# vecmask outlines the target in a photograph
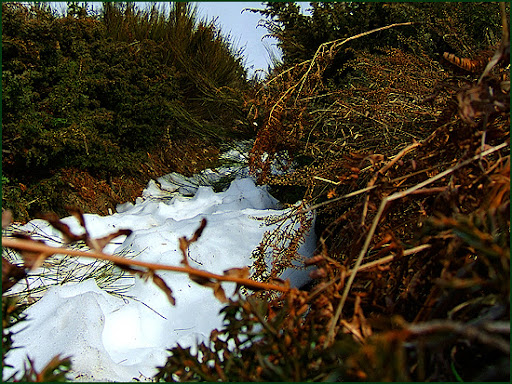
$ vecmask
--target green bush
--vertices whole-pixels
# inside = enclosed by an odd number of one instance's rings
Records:
[[[268,17],[264,24],[270,35],[278,40],[277,44],[283,54],[284,68],[311,59],[321,44],[339,39],[342,40],[378,28],[396,23],[417,22],[415,25],[385,30],[350,42],[350,48],[357,50],[366,50],[372,53],[378,52],[379,48],[395,48],[414,53],[424,52],[438,59],[446,51],[465,57],[470,57],[478,51],[496,43],[500,36],[500,18],[495,16],[499,11],[496,3],[463,3],[401,2],[393,3],[371,2],[310,2],[311,15],[301,13],[297,4],[290,2],[266,2],[263,10],[254,9],[250,10]],[[334,78],[340,80],[343,64],[353,57],[349,51],[342,50],[336,54],[332,63],[323,75],[328,79]]]
[[[42,180],[62,168],[77,168],[103,178],[121,174],[135,174],[148,153],[155,152],[169,141],[194,135],[203,138],[221,139],[232,136],[238,121],[244,120],[243,92],[247,87],[246,74],[240,54],[234,51],[227,37],[222,36],[213,22],[197,21],[194,10],[187,4],[176,3],[167,14],[155,6],[149,11],[138,10],[133,3],[105,3],[102,13],[92,14],[72,3],[66,17],[55,15],[49,6],[2,3],[3,93],[3,171],[5,175],[29,186]]]

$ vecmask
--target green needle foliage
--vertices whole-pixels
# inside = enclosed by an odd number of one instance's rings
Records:
[[[67,16],[57,16],[49,6],[17,3],[2,3],[2,48],[3,54],[2,91],[2,110],[3,173],[12,182],[4,194],[4,204],[13,210],[18,218],[53,208],[48,197],[65,193],[58,176],[58,170],[71,168],[85,171],[104,179],[117,175],[135,174],[149,153],[155,153],[169,145],[169,141],[194,136],[206,140],[219,140],[233,135],[245,118],[242,92],[248,87],[241,52],[234,49],[228,37],[223,36],[213,21],[197,21],[196,10],[189,3],[174,3],[168,12],[155,4],[148,10],[139,10],[133,2],[121,3],[105,3],[101,12],[93,13],[75,3],[70,3]],[[25,186],[34,195],[23,204],[18,204]]]
[[[269,35],[276,38],[278,47],[282,50],[284,67],[297,64],[310,59],[322,43],[350,37],[360,33],[395,23],[416,22],[416,25],[377,33],[351,42],[351,48],[374,53],[380,47],[392,47],[417,53],[421,50],[431,55],[442,55],[444,51],[452,52],[465,57],[473,55],[477,51],[495,43],[496,38],[499,37],[500,21],[496,16],[496,4],[454,2],[311,2],[309,7],[310,13],[302,14],[299,6],[294,2],[264,2],[265,8],[250,10],[266,17],[262,25],[268,30]],[[336,53],[333,61],[323,77],[340,80],[343,64],[353,57],[349,51],[343,50]]]
[[[311,285],[278,296],[263,292],[239,295],[222,309],[223,329],[211,331],[210,338],[195,348],[172,347],[154,381],[510,381],[510,130],[508,36],[499,29],[508,30],[509,8],[493,3],[388,3],[332,2],[312,3],[312,16],[302,15],[295,3],[269,2],[259,13],[272,19],[263,25],[278,39],[284,58],[271,75],[259,89],[248,89],[240,57],[212,23],[197,20],[193,6],[175,2],[168,11],[155,5],[143,12],[132,3],[107,3],[99,15],[92,15],[74,3],[66,18],[56,18],[45,8],[3,3],[4,169],[9,197],[30,206],[46,195],[58,196],[55,183],[38,183],[38,198],[30,199],[16,185],[49,175],[53,170],[71,166],[101,173],[131,172],[148,149],[181,136],[223,137],[244,117],[243,94],[259,128],[248,161],[260,181],[288,193],[289,202],[306,201],[299,213],[306,220],[314,208],[319,247],[307,263],[314,266]],[[300,243],[298,233],[284,228],[265,237],[254,255],[273,252],[275,270]],[[497,52],[499,59],[487,76],[472,67],[460,76],[443,61],[445,52],[486,65]],[[99,264],[90,272],[105,290],[122,296],[124,280],[106,265]],[[271,175],[271,162],[284,148],[301,167],[281,176]],[[84,275],[72,263],[63,278],[76,281]],[[4,328],[16,320],[15,304],[5,310],[14,319],[4,319]],[[48,369],[59,374],[67,366],[57,359]],[[3,348],[8,351],[13,341],[4,333]],[[261,267],[255,277],[274,278]]]

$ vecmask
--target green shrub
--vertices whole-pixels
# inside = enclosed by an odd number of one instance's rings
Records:
[[[465,57],[472,56],[478,51],[496,43],[500,36],[500,18],[495,16],[499,11],[497,4],[491,3],[465,3],[399,2],[393,3],[371,2],[310,2],[311,15],[302,14],[298,6],[291,2],[266,2],[263,10],[254,9],[250,10],[268,17],[264,24],[270,35],[278,40],[277,46],[282,50],[284,68],[311,59],[320,45],[329,41],[342,40],[377,28],[396,23],[417,22],[415,25],[383,31],[351,41],[350,47],[357,50],[367,50],[371,53],[378,52],[378,48],[396,48],[409,52],[418,53],[422,51],[437,59],[446,51]],[[335,55],[333,62],[323,75],[326,78],[339,78],[343,66],[352,56],[349,51],[342,50]]]
[[[137,10],[133,3],[106,3],[101,14],[88,14],[86,10],[71,3],[66,18],[55,15],[49,7],[14,3],[2,3],[3,29],[2,33],[3,67],[2,79],[3,95],[3,173],[28,186],[50,176],[61,168],[76,168],[101,177],[136,173],[147,154],[166,146],[168,141],[194,136],[219,139],[233,136],[233,131],[245,117],[242,92],[248,87],[241,56],[232,47],[228,37],[222,36],[213,22],[197,21],[194,10],[188,4],[176,3],[167,14],[155,6],[149,11]]]

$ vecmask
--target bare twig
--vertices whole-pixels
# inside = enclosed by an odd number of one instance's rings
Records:
[[[390,255],[379,259],[363,264],[359,267],[358,271],[361,271],[373,268],[379,265],[387,263],[393,261],[397,255]],[[308,297],[308,301],[309,301],[321,292],[330,286],[340,281],[342,277],[338,276],[337,278],[333,279],[319,288],[313,291]],[[431,248],[431,244],[423,244],[410,249],[404,250],[402,256],[408,256],[425,250]],[[349,269],[351,270],[346,271],[346,275],[352,273],[353,269]]]
[[[296,100],[300,94],[307,77],[311,70],[317,58],[324,50],[327,46],[331,45],[330,51],[333,51],[348,42],[370,34],[374,33],[399,26],[404,26],[418,24],[415,22],[406,22],[404,23],[397,23],[382,27],[378,28],[355,35],[345,39],[339,39],[328,42],[321,44],[315,53],[312,59],[305,62],[310,62],[309,68],[299,81],[294,87],[295,88],[299,83],[301,84],[298,92]]]
[[[285,99],[289,95],[290,95],[299,87],[296,93],[294,104],[296,104],[298,99],[301,95],[302,89],[315,63],[318,56],[330,45],[331,45],[330,51],[337,49],[344,44],[352,40],[374,33],[399,26],[404,26],[418,24],[415,22],[406,22],[404,23],[397,23],[367,31],[350,37],[345,39],[339,39],[321,44],[315,53],[313,58],[300,63],[282,72],[268,81],[262,89],[265,89],[269,84],[293,69],[309,64],[308,68],[297,83],[287,89],[273,106],[270,111],[268,120],[270,121],[274,116],[274,112]]]
[[[321,203],[316,204],[304,209],[293,211],[279,219],[275,219],[274,223],[287,220],[291,217],[309,212],[321,207],[328,205],[332,203],[364,193],[378,187],[374,185],[374,186],[363,188],[359,190],[351,192],[342,196],[337,197]]]
[[[379,175],[383,174],[390,168],[399,160],[408,153],[422,144],[419,142],[415,142],[405,148],[401,151],[388,163],[383,167],[376,172],[368,184],[368,188],[373,187],[378,178]],[[363,208],[361,226],[362,228],[364,225],[366,216],[368,209],[369,200],[370,196],[369,197],[369,193],[366,197],[365,203]]]
[[[505,7],[505,3],[499,3],[500,8],[500,12],[502,21],[502,39],[500,45],[482,73],[477,83],[480,84],[485,77],[489,74],[492,69],[505,55],[508,56],[510,47],[508,23],[506,13]]]
[[[220,275],[201,270],[191,267],[183,267],[149,263],[106,254],[101,252],[88,252],[57,247],[53,247],[37,243],[31,240],[14,239],[2,237],[2,246],[15,249],[19,249],[34,252],[46,253],[51,255],[60,254],[98,259],[110,261],[121,265],[142,267],[151,270],[165,270],[184,273],[201,278],[209,279],[213,279],[218,281],[233,282],[250,288],[264,290],[274,290],[282,292],[288,292],[290,288],[283,286],[273,284],[258,282],[253,280],[241,278],[234,276],[230,276]]]
[[[493,327],[493,323],[486,323],[485,326],[479,327],[449,320],[436,320],[424,323],[411,324],[406,329],[414,335],[421,335],[442,332],[451,332],[459,334],[470,339],[476,340],[482,343],[498,349],[505,353],[510,354],[510,342],[498,336],[495,336],[487,331],[495,329],[502,330],[503,326],[502,322],[497,323],[497,327]],[[508,332],[510,332],[510,323],[509,326]]]

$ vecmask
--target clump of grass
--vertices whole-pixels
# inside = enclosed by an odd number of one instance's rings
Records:
[[[56,254],[46,259],[37,270],[31,272],[10,291],[4,294],[4,297],[15,297],[21,304],[32,304],[39,300],[50,287],[72,283],[79,283],[88,279],[94,279],[99,288],[112,295],[122,298],[127,298],[126,293],[134,283],[134,277],[117,267],[112,262],[104,260],[90,260],[86,262],[78,258],[63,254]],[[13,265],[23,266],[24,262],[23,258],[16,250],[9,248],[3,248],[2,257]],[[56,246],[62,246],[66,244],[61,240],[56,240],[54,236],[50,236],[38,230],[37,236],[31,235],[39,240],[43,238],[51,239]],[[70,245],[68,249],[80,250],[85,252],[91,249],[81,240]],[[127,258],[135,258],[136,254],[123,250],[115,255]],[[13,228],[5,228],[3,236],[9,235],[20,231]]]

